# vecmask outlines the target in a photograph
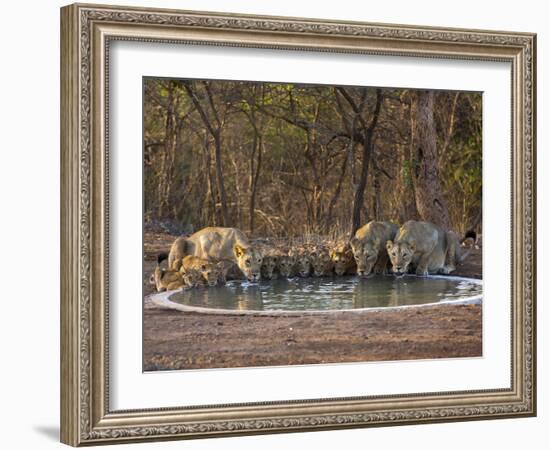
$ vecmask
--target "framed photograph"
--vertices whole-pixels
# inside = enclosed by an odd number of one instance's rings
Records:
[[[535,282],[536,271],[535,142],[536,35],[529,33],[456,29],[76,4],[61,8],[61,236],[61,441],[74,446],[99,444],[530,416],[536,415]]]

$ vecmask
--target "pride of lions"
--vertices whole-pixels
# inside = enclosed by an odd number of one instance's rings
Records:
[[[172,244],[169,254],[163,253],[158,255],[156,268],[150,280],[159,291],[223,284],[228,280],[245,279],[251,282],[274,279],[278,277],[316,277],[352,274],[364,277],[372,273],[385,274],[390,271],[399,276],[412,272],[420,276],[439,273],[448,274],[455,270],[457,264],[463,261],[474,247],[476,236],[471,230],[462,240],[453,232],[444,230],[433,223],[409,220],[400,227],[390,222],[372,221],[360,228],[349,242],[339,243],[304,244],[296,248],[282,248],[272,245],[251,244],[243,232],[235,228],[207,227],[187,237],[179,237]],[[161,268],[161,262],[168,258],[168,268]]]

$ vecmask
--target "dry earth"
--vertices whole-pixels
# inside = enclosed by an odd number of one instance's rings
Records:
[[[146,232],[144,251],[144,292],[143,329],[144,335],[143,366],[145,371],[180,369],[268,366],[303,364],[465,357],[482,356],[482,305],[446,305],[401,310],[350,312],[301,316],[263,316],[186,313],[155,308],[146,298],[154,291],[148,281],[155,264],[156,253],[167,250],[175,237],[168,234]],[[482,278],[482,251],[477,249],[453,275]]]

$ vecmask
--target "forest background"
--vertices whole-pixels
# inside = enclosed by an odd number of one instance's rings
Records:
[[[183,80],[144,78],[144,221],[146,227],[160,227],[175,234],[190,233],[206,226],[230,226],[239,228],[251,236],[293,237],[316,234],[348,239],[358,227],[371,220],[390,220],[400,224],[410,219],[427,220],[462,233],[471,229],[480,232],[482,220],[482,94],[477,92],[427,91],[404,89],[205,80]]]

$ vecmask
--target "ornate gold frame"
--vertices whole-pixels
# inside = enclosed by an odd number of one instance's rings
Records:
[[[283,432],[510,417],[533,416],[536,410],[535,267],[536,256],[535,225],[535,66],[536,38],[534,34],[286,18],[75,4],[61,9],[61,324],[61,441],[72,446],[136,441]],[[506,61],[512,65],[512,154],[513,158],[512,191],[512,386],[508,389],[460,392],[414,394],[384,397],[335,399],[133,411],[110,411],[108,397],[108,316],[107,225],[107,114],[106,105],[109,45],[112,40],[134,40],[318,51]]]

